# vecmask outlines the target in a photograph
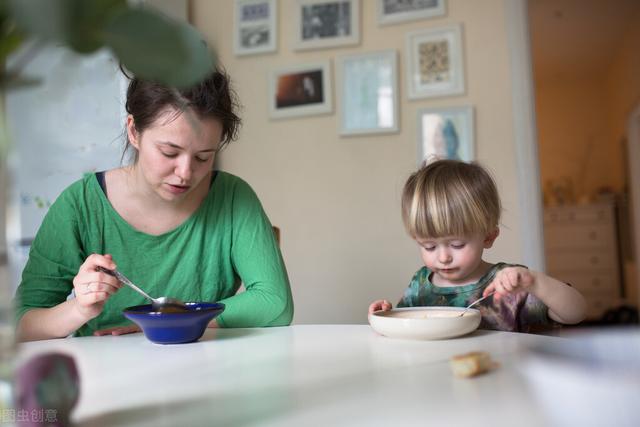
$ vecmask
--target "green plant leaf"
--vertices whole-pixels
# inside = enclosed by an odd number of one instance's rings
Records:
[[[23,40],[22,35],[15,33],[9,34],[3,34],[0,38],[0,61],[4,62],[8,55],[14,51],[19,47]]]
[[[80,53],[89,53],[97,50],[104,46],[104,37],[105,29],[110,21],[118,14],[127,8],[126,0],[72,0],[72,4],[68,43],[71,48]]]
[[[16,27],[13,21],[9,18],[4,1],[0,1],[0,61],[4,62],[10,53],[14,52],[21,44],[24,38],[24,36]]]
[[[36,86],[41,83],[41,79],[25,76],[18,76],[11,74],[10,75],[4,74],[0,74],[0,83],[2,84],[2,88],[7,90],[23,88]]]
[[[115,16],[108,25],[104,36],[105,42],[129,70],[141,78],[155,80],[168,85],[178,87],[186,87],[198,82],[213,70],[213,57],[199,33],[191,26],[177,23],[154,11],[145,9],[127,9]]]
[[[126,0],[7,0],[8,11],[15,20],[17,26],[24,31],[40,39],[48,41],[58,41],[63,43],[79,53],[89,53],[97,50],[104,45],[103,35],[104,29],[112,18],[123,10],[127,8]]]
[[[67,31],[67,23],[69,19],[69,0],[7,0],[6,6],[9,15],[13,17],[17,26],[25,32],[46,40],[65,40]]]

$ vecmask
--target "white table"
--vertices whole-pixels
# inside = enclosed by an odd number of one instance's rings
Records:
[[[396,340],[377,335],[368,325],[299,325],[281,328],[208,330],[198,343],[164,346],[151,343],[140,334],[111,337],[91,337],[54,340],[26,343],[20,346],[18,360],[23,361],[36,353],[56,351],[74,355],[81,377],[81,396],[73,417],[80,425],[103,426],[313,426],[432,425],[492,425],[543,426],[547,421],[518,370],[519,351],[525,346],[564,338],[489,331],[477,331],[467,336],[449,340],[425,341]],[[475,350],[488,351],[501,366],[488,374],[470,379],[454,378],[447,363],[451,356]]]

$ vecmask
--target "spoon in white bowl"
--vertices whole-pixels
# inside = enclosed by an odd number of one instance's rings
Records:
[[[476,300],[466,307],[457,317],[461,317],[465,314],[467,310],[481,301],[493,295],[497,291],[494,291]]]
[[[97,270],[116,277],[119,281],[128,286],[151,301],[153,311],[162,311],[170,306],[184,311],[188,310],[184,302],[178,299],[169,297],[165,297],[153,298],[133,283],[125,276],[117,270],[111,270],[98,266]]]

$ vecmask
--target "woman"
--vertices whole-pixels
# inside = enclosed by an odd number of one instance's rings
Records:
[[[123,317],[122,309],[145,302],[140,296],[97,268],[118,269],[152,296],[171,296],[187,301],[220,301],[226,304],[225,311],[209,327],[246,327],[287,325],[292,321],[293,305],[287,273],[269,221],[252,189],[242,180],[232,175],[212,170],[214,158],[219,150],[236,138],[240,120],[235,113],[236,103],[226,74],[216,70],[203,82],[184,91],[133,78],[127,90],[126,148],[134,151],[131,165],[87,176],[68,187],[50,208],[34,240],[16,297],[18,339],[32,340],[79,335],[121,334],[138,330]],[[236,295],[241,280],[247,291]],[[76,297],[67,299],[73,289]]]

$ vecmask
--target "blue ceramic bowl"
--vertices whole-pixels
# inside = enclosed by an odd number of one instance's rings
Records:
[[[123,312],[124,316],[134,322],[139,326],[150,341],[160,344],[177,344],[197,341],[203,334],[209,322],[218,315],[223,312],[225,307],[222,303],[191,302],[185,304],[189,310],[182,312],[161,312],[153,311],[151,304],[128,307]]]

